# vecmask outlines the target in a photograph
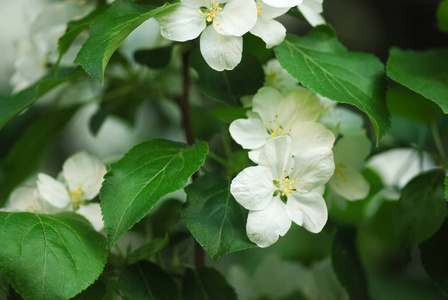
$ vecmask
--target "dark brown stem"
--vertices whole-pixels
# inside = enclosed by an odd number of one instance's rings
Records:
[[[182,52],[182,69],[183,85],[182,94],[178,101],[181,110],[183,121],[183,125],[186,138],[187,145],[193,145],[195,141],[192,129],[191,120],[190,108],[189,104],[190,82],[190,78],[188,58],[188,52]],[[205,256],[204,251],[197,241],[195,241],[195,267],[201,267],[205,266]],[[197,172],[193,174],[192,179],[194,180],[198,178],[198,174]]]

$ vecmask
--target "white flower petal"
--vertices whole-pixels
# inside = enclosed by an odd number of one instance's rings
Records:
[[[265,3],[271,6],[276,7],[291,7],[302,4],[303,0],[264,0]]]
[[[339,163],[343,164],[345,167],[343,171],[353,170],[357,170],[361,164],[365,161],[371,150],[371,142],[367,137],[365,131],[362,131],[355,135],[346,135],[339,139],[333,150],[334,158],[336,165]]]
[[[277,241],[279,236],[284,236],[291,226],[291,221],[285,204],[277,196],[265,209],[256,211],[250,211],[248,217],[246,228],[248,237],[251,241],[255,243],[260,247],[268,247]]]
[[[333,175],[328,184],[333,190],[335,192],[347,200],[353,200],[364,199],[368,194],[370,189],[370,185],[359,171],[355,170],[350,171],[341,173],[341,177],[338,172]]]
[[[315,148],[326,147],[331,149],[335,140],[335,136],[331,131],[327,129],[321,124],[313,122],[295,122],[291,128],[292,129],[290,134],[292,142],[292,152],[293,154]]]
[[[98,193],[102,183],[104,174],[106,173],[106,168],[95,159],[85,152],[81,151],[71,156],[64,162],[63,169],[63,175],[71,191],[77,190],[79,187],[85,194],[86,199],[90,200],[95,197]]]
[[[63,208],[67,206],[70,202],[70,198],[68,192],[66,188],[62,183],[43,173],[38,173],[38,179],[36,182],[38,190],[43,199],[50,203],[52,205],[58,208]]]
[[[317,120],[319,116],[320,112],[320,103],[319,99],[315,93],[308,89],[304,88],[300,88],[295,91],[289,94],[283,99],[279,105],[278,111],[279,119],[283,126],[288,127],[292,123],[298,120],[302,122],[309,121],[313,122]]]
[[[216,32],[212,26],[208,26],[201,35],[200,40],[200,50],[202,55],[209,66],[215,70],[220,71],[233,69],[240,63],[242,56],[242,46],[243,42],[242,37],[230,36],[222,35]]]
[[[325,201],[322,196],[317,193],[311,192],[302,194],[296,193],[288,198],[287,205],[288,211],[293,221],[302,226],[306,229],[311,232],[316,233],[320,232],[325,225],[327,221],[328,217],[328,213]]]
[[[317,186],[327,183],[333,174],[335,166],[331,149],[326,147],[321,147],[297,153],[294,157],[294,171],[292,174],[292,179],[297,177],[307,186],[302,190],[312,190]]]
[[[42,208],[41,204],[39,203],[35,194],[35,188],[25,186],[21,186],[23,187],[19,187],[12,192],[10,196],[9,201],[7,208],[13,211],[18,211],[39,212]]]
[[[254,26],[257,21],[257,10],[256,6],[255,1],[251,0],[231,0],[225,5],[224,9],[220,12],[218,17],[214,20],[213,25],[217,32],[224,35],[241,36],[248,32]]]
[[[263,7],[261,11],[260,12],[261,17],[265,18],[270,19],[276,18],[283,15],[283,14],[287,13],[290,8],[291,7],[276,7],[268,5],[265,1],[258,1],[256,2],[260,2],[260,6]]]
[[[266,47],[268,49],[280,44],[284,39],[286,35],[286,28],[279,22],[272,19],[265,18],[260,16],[256,24],[250,31],[254,35],[259,37],[266,43]]]
[[[259,165],[268,168],[274,179],[281,179],[286,176],[285,174],[289,175],[290,171],[293,166],[293,162],[291,150],[291,140],[289,136],[283,136],[279,137],[275,137],[268,140],[261,153],[259,159]]]
[[[269,87],[261,87],[256,94],[253,99],[253,111],[259,114],[263,122],[267,122],[275,120],[275,116],[278,112],[278,107],[283,97],[283,95],[277,90],[273,88]]]
[[[99,203],[91,203],[87,205],[81,205],[77,211],[75,212],[85,217],[92,225],[95,229],[95,230],[100,231],[104,228],[104,224],[102,218],[101,210],[100,205]]]
[[[197,38],[206,27],[206,23],[204,18],[201,18],[198,12],[199,7],[195,8],[189,7],[182,4],[173,5],[172,7],[161,13],[156,16],[156,19],[160,26],[161,34],[164,38],[175,41],[183,42]]]
[[[245,208],[251,210],[260,210],[265,208],[272,200],[273,194],[276,188],[273,183],[273,179],[268,168],[258,166],[254,167],[248,167],[241,172],[233,179],[229,190],[237,202]]]
[[[248,155],[250,160],[258,164],[259,162],[259,157],[264,147],[259,147],[261,148],[252,149],[254,150],[249,151]]]
[[[251,149],[258,148],[264,145],[269,136],[265,131],[265,127],[260,119],[252,118],[247,119],[238,119],[234,121],[230,124],[229,130],[231,135],[233,139],[245,149]]]
[[[326,23],[324,19],[320,14],[323,11],[322,6],[322,0],[303,0],[302,4],[297,6],[300,11],[307,21],[313,26],[315,26]]]
[[[201,7],[209,7],[211,1],[209,0],[181,0],[182,4],[187,7],[198,10]],[[227,2],[225,1],[219,1],[222,3]]]

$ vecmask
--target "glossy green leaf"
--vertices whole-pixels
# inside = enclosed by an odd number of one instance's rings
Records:
[[[429,123],[436,120],[444,115],[440,107],[431,101],[401,85],[396,86],[388,89],[387,96],[387,104],[391,114],[413,121],[417,121],[421,123]],[[396,124],[392,124],[393,128]]]
[[[448,220],[445,220],[444,224],[440,228],[431,238],[421,244],[420,243],[420,247],[422,264],[428,275],[448,294],[448,226]]]
[[[185,187],[188,178],[201,167],[209,150],[207,144],[202,142],[192,147],[179,143],[163,140],[150,140],[133,147],[124,157],[112,165],[105,177],[100,193],[101,205],[109,246],[113,245],[122,235],[147,214],[158,201],[164,196]]]
[[[125,299],[134,300],[173,300],[180,299],[180,294],[176,284],[173,279],[158,266],[148,261],[141,261],[141,262],[128,266],[120,275],[118,282],[118,287],[124,296]]]
[[[445,114],[448,114],[448,49],[434,49],[423,51],[403,50],[396,48],[391,48],[390,55],[387,64],[387,75],[394,80],[429,99],[439,105]]]
[[[0,212],[0,233],[2,244],[0,248],[0,266],[8,280],[24,299],[70,299],[93,283],[101,273],[106,262],[107,248],[105,237],[96,231],[86,219],[79,215],[67,212],[54,215],[41,215],[30,213],[14,213]]]
[[[440,3],[437,14],[439,28],[444,31],[448,31],[448,0],[445,0]]]
[[[261,65],[256,58],[250,55],[243,55],[242,61],[234,70],[218,72],[210,68],[203,58],[199,51],[194,51],[189,58],[189,64],[199,73],[199,83],[198,83],[200,91],[212,99],[231,106],[241,106],[239,100],[242,96],[254,94],[262,87],[264,80],[264,74]]]
[[[130,0],[117,0],[93,22],[90,31],[90,36],[83,46],[75,59],[75,63],[81,65],[86,72],[93,78],[103,83],[104,77],[104,72],[108,62],[112,55],[126,37],[135,29],[145,21],[166,9],[169,5],[168,4],[155,9],[151,7],[136,4]]]
[[[198,269],[187,269],[184,275],[182,287],[182,295],[184,300],[236,300],[237,298],[233,289],[219,272],[211,268],[207,268],[203,267]]]
[[[442,224],[447,215],[447,211],[446,202],[444,198],[444,187],[445,171],[437,169],[420,175],[411,180],[403,189],[401,196],[397,204],[396,209],[395,226],[400,238],[407,244],[413,244],[422,242],[432,236]]]
[[[6,99],[0,99],[0,129],[11,119],[33,103],[38,99],[60,84],[83,74],[82,70],[75,68],[66,68],[58,70],[57,78],[54,72],[51,73],[44,77],[33,85]]]
[[[39,169],[46,157],[49,149],[61,134],[65,127],[79,107],[78,106],[51,111],[43,115],[25,131],[12,148],[5,160],[1,163],[0,168],[4,174],[8,174],[1,182],[2,189],[0,191],[0,205],[4,202],[12,190],[18,185]],[[31,148],[33,155],[29,155]]]
[[[229,185],[229,181],[217,174],[207,173],[185,189],[187,196],[187,201],[182,211],[182,220],[197,241],[212,258],[217,260],[224,255],[245,249],[256,247],[256,245],[250,242],[247,237],[246,231],[247,211],[237,203],[230,193]]]
[[[333,243],[332,256],[332,260],[333,268],[341,284],[346,288],[351,300],[366,300],[370,299],[368,291],[368,287],[366,278],[357,249],[356,242],[356,233],[354,229],[350,228],[339,228]]]
[[[90,26],[95,19],[108,7],[103,4],[89,14],[81,19],[72,21],[67,24],[67,29],[65,33],[59,38],[58,43],[58,55],[59,53],[58,61],[58,65],[63,55],[69,50],[69,49],[73,42],[79,34]]]
[[[390,126],[389,114],[385,103],[385,91],[386,85],[383,63],[371,54],[350,52],[339,42],[333,29],[328,25],[322,25],[314,28],[306,37],[300,37],[288,35],[282,44],[274,48],[276,56],[280,63],[288,72],[305,86],[317,93],[332,100],[353,105],[368,115],[374,127],[378,142],[387,131]]]

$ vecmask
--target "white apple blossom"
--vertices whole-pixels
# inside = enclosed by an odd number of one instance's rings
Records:
[[[179,3],[174,5],[165,11],[157,15],[156,18],[160,26],[162,36],[170,40],[182,42],[194,39],[200,35],[200,50],[203,57],[210,67],[218,71],[231,70],[235,68],[241,60],[243,43],[242,36],[254,27],[257,20],[257,8],[254,0],[225,0],[220,2],[207,0],[183,0]]]
[[[105,166],[89,155],[85,152],[78,152],[70,157],[64,162],[62,174],[63,182],[57,180],[43,173],[38,174],[37,186],[40,193],[44,199],[55,207],[64,208],[70,205],[76,210],[87,201],[91,200],[97,196],[101,187],[106,170]]]
[[[11,194],[8,202],[5,208],[1,210],[12,212],[24,212],[43,213],[47,213],[46,209],[48,205],[43,199],[39,197],[38,191],[34,188],[26,186],[22,186],[15,189]]]
[[[344,136],[338,140],[337,144],[333,147],[333,152],[335,163],[335,171],[328,184],[332,191],[341,196],[347,200],[351,200],[364,199],[368,194],[370,188],[369,184],[365,179],[359,170],[362,165],[369,154],[371,149],[371,144],[364,131],[358,132],[360,134]]]
[[[270,59],[263,67],[264,72],[265,76],[264,86],[272,87],[277,89],[283,93],[287,94],[297,89],[298,85],[298,81],[293,77],[282,67],[277,59]]]
[[[276,7],[286,7],[290,8],[291,7],[296,6],[305,18],[312,26],[315,26],[326,23],[321,14],[323,10],[322,3],[323,5],[323,0],[263,0],[267,4]]]
[[[266,142],[270,139],[279,136],[291,136],[292,154],[311,149],[322,147],[326,147],[330,149],[333,145],[335,139],[333,133],[322,125],[315,122],[318,118],[320,109],[319,101],[316,95],[310,90],[304,88],[300,88],[284,97],[278,90],[268,87],[262,87],[253,98],[253,112],[248,119],[238,119],[231,123],[229,130],[233,139],[245,149],[253,149],[249,153],[250,160],[257,162],[262,149]]]
[[[292,142],[289,136],[272,138],[267,142],[260,156],[259,166],[246,168],[233,179],[230,189],[237,202],[250,211],[249,212],[246,228],[249,239],[261,247],[266,247],[276,242],[279,236],[284,236],[289,229],[292,221],[311,232],[316,233],[321,231],[327,220],[327,209],[324,199],[315,189],[329,180],[334,170],[334,164],[332,152],[329,147],[318,147],[301,151],[293,155],[291,150]]]
[[[255,25],[250,31],[253,35],[260,37],[266,44],[266,48],[271,48],[281,43],[284,39],[286,35],[286,28],[279,22],[273,19],[278,17],[286,13],[290,8],[280,8],[267,5],[263,0],[257,1],[258,16],[257,21]]]

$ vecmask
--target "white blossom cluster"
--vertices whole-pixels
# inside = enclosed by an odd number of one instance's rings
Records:
[[[162,36],[170,40],[181,42],[192,40],[200,36],[200,52],[210,67],[218,71],[231,70],[235,68],[241,60],[243,47],[243,35],[249,32],[261,38],[266,44],[266,48],[271,48],[281,43],[286,35],[286,29],[282,24],[274,19],[284,14],[292,7],[297,6],[306,19],[314,26],[325,22],[321,16],[323,0],[225,0],[221,1],[199,0],[180,0],[182,1],[156,16],[161,29]]]
[[[233,179],[231,186],[231,192],[237,202],[249,211],[246,228],[249,239],[261,247],[266,247],[274,243],[290,229],[291,221],[314,233],[320,232],[326,223],[328,215],[326,202],[322,196],[327,182],[329,189],[345,200],[365,199],[369,190],[369,185],[358,169],[370,152],[370,143],[362,127],[362,119],[354,113],[342,108],[336,107],[336,102],[326,99],[299,85],[275,60],[268,62],[264,69],[266,77],[265,84],[252,99],[251,110],[247,113],[248,119],[238,119],[231,123],[229,130],[233,139],[245,149],[249,149],[249,158],[258,165],[246,168]],[[342,134],[334,148],[335,137]]]
[[[78,152],[70,157],[64,162],[61,174],[55,179],[50,176],[43,173],[39,173],[36,183],[37,187],[22,186],[13,191],[5,208],[4,211],[19,212],[50,213],[56,213],[66,211],[73,211],[83,216],[90,221],[96,230],[100,231],[104,226],[102,220],[101,211],[99,203],[88,203],[98,195],[103,181],[103,177],[107,171],[105,166],[85,152]]]

